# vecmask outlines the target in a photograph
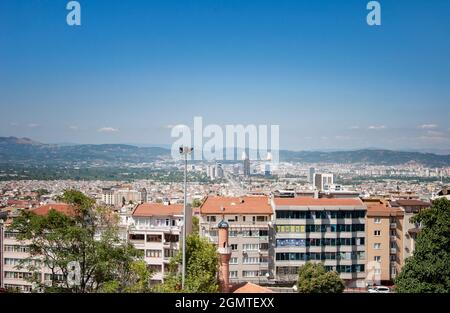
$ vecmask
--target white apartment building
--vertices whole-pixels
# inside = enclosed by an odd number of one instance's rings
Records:
[[[326,190],[330,186],[334,184],[333,174],[329,173],[315,173],[314,178],[314,184],[317,190],[322,191]]]
[[[0,288],[15,289],[24,292],[31,292],[33,285],[26,279],[32,275],[26,268],[17,268],[25,259],[29,258],[29,253],[30,251],[28,246],[29,242],[25,241],[24,242],[16,240],[17,234],[8,230],[6,225],[4,225],[3,231],[0,231],[0,236],[3,235],[0,239],[0,247],[2,252],[0,254],[0,271],[1,275]],[[64,213],[70,212],[70,206],[66,204],[48,204],[32,210],[34,213],[40,215],[45,215],[52,209]],[[43,283],[51,283],[52,274],[49,268],[41,267],[40,280]],[[38,268],[40,265],[40,261],[38,257],[33,261]],[[56,274],[58,279],[62,280],[63,276],[59,274]]]
[[[145,260],[154,273],[152,277],[152,283],[154,284],[162,282],[166,273],[170,258],[176,255],[180,248],[180,242],[182,238],[183,208],[183,204],[157,203],[144,203],[136,206],[127,222],[128,228],[128,240],[138,249],[143,251]],[[192,219],[187,220],[188,227],[187,234],[191,232]],[[187,216],[192,216],[191,210],[187,208]]]
[[[147,202],[147,192],[144,188],[140,190],[135,190],[130,186],[113,186],[115,187],[105,188],[102,189],[102,195],[101,200],[104,204],[113,206],[118,207],[122,207],[122,206],[130,203],[130,202],[135,204]]]
[[[267,196],[224,197],[212,196],[206,198],[200,209],[200,235],[208,239],[214,244],[218,245],[218,224],[223,218],[229,225],[229,245],[231,249],[231,256],[229,264],[229,277],[231,283],[244,282],[265,283],[272,275],[272,264],[270,256],[272,247],[270,243],[271,229],[270,223],[272,216],[272,209]]]

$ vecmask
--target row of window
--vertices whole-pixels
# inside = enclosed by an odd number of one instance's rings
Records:
[[[14,258],[5,258],[4,260],[4,264],[7,265],[17,266],[21,265],[22,266],[26,266],[30,265],[30,262],[34,263],[35,266],[40,266],[41,261],[37,260],[28,261],[24,259]]]
[[[5,271],[4,274],[4,278],[9,279],[27,279],[31,278],[33,274],[29,272],[21,272]]]
[[[19,252],[28,253],[30,252],[30,248],[28,246],[18,245],[5,245],[4,247],[4,251],[7,252]]]
[[[267,237],[268,235],[268,230],[229,230],[229,237],[235,237],[239,236],[248,237]],[[218,231],[216,230],[210,230],[209,232],[209,236],[213,237],[217,237],[218,235]]]
[[[358,218],[364,218],[366,214],[366,211],[362,210],[333,211],[306,211],[284,210],[276,210],[276,219],[310,219],[314,218],[319,219],[329,219]]]
[[[326,270],[329,271],[335,271],[339,273],[354,273],[365,272],[365,265],[361,264],[358,264],[354,265],[345,265],[329,266],[325,266]]]
[[[266,256],[262,256],[258,257],[244,257],[242,260],[242,264],[259,264],[263,263],[264,264],[269,262],[269,258]],[[239,260],[238,257],[231,257],[230,260],[229,264],[234,265],[239,264]]]
[[[252,218],[243,215],[241,219],[242,222],[251,222],[249,221],[256,222],[267,222],[268,220],[268,216],[252,216]],[[239,216],[228,216],[227,219],[228,222],[239,222]],[[206,215],[206,221],[209,222],[217,222],[217,217],[212,215],[208,215],[207,217]]]
[[[246,278],[261,277],[266,277],[268,272],[267,270],[246,270],[242,271],[242,277]],[[238,271],[230,271],[229,274],[229,278],[237,278],[238,276]]]
[[[161,258],[163,254],[162,255],[163,251],[158,249],[146,249],[145,252],[146,257],[151,258]],[[164,257],[167,258],[173,257],[177,254],[178,250],[172,249],[164,249]]]
[[[365,245],[365,238],[361,237],[361,238],[330,238],[322,239],[324,238],[318,239],[311,238],[303,239],[291,239],[293,238],[285,239],[276,239],[276,247],[299,247],[322,246],[344,246],[361,245]]]
[[[321,232],[350,232],[365,231],[365,224],[324,224],[322,225],[276,225],[276,229],[277,233],[300,233]]]
[[[351,252],[325,252],[317,253],[313,252],[299,253],[296,252],[276,253],[276,261],[298,261],[321,260],[360,260],[365,259],[365,252],[361,251],[356,252],[355,251]]]
[[[261,244],[255,243],[257,244],[243,244],[242,246],[242,250],[245,251],[255,251],[264,250],[268,250],[269,246],[268,243],[259,243]],[[237,245],[235,245],[236,247],[237,249]],[[233,251],[233,246],[232,248]],[[234,245],[230,245],[232,246]]]

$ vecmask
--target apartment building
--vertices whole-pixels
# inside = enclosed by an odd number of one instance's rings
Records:
[[[413,251],[414,252],[417,233],[418,233],[420,228],[420,224],[412,222],[411,219],[414,215],[418,213],[423,209],[430,207],[430,203],[419,200],[413,199],[402,199],[390,201],[390,206],[394,208],[400,208],[404,212],[403,223],[403,231],[402,235],[403,239],[402,246],[398,247],[402,249],[402,254],[403,260],[413,255]]]
[[[130,185],[125,185],[123,186],[115,186],[108,188],[103,188],[101,196],[101,202],[107,205],[115,206],[116,207],[120,207],[130,203],[134,203],[134,204],[147,202],[147,192],[145,188],[138,190],[134,190]]]
[[[180,242],[182,238],[183,204],[157,203],[145,203],[137,205],[132,212],[128,227],[128,240],[138,249],[143,251],[145,260],[149,266],[155,273],[152,277],[152,285],[163,281],[171,257],[175,256],[180,248]],[[187,227],[187,233],[191,233],[191,227]],[[189,208],[187,215],[193,216]],[[186,224],[191,225],[191,219],[189,219]]]
[[[273,247],[270,243],[270,237],[273,233],[271,223],[273,211],[268,196],[262,196],[226,197],[215,196],[208,196],[200,208],[200,217],[199,221],[200,231],[200,235],[205,237],[215,244],[218,245],[218,223],[223,219],[229,226],[229,245],[231,249],[231,255],[229,263],[229,273],[230,283],[246,282],[263,283],[267,282],[273,275],[273,267],[271,255],[273,254]]]
[[[403,210],[397,207],[391,207],[384,201],[376,199],[362,200],[367,207],[366,223],[367,253],[367,267],[366,265],[367,281],[370,284],[374,284],[391,285],[396,276],[400,271],[404,263],[403,250],[403,244],[404,214]]]
[[[327,270],[334,270],[340,273],[341,278],[346,282],[347,287],[365,287],[366,243],[365,222],[366,208],[360,199],[300,197],[284,198],[273,197],[272,204],[275,214],[274,224],[275,234],[275,249],[274,259],[276,281],[281,282],[295,282],[297,278],[298,268],[308,261],[323,262]]]
[[[17,234],[8,230],[6,224],[0,238],[2,251],[0,260],[1,262],[1,272],[2,276],[1,281],[2,287],[9,289],[15,289],[24,292],[31,292],[33,287],[31,283],[27,280],[32,274],[25,268],[17,268],[23,261],[25,259],[29,258],[29,241],[17,241]],[[73,210],[71,206],[67,204],[56,203],[58,204],[48,204],[34,209],[31,211],[38,215],[46,215],[52,209],[65,214],[73,214]],[[52,274],[49,268],[41,267],[40,276],[40,281],[43,283],[51,283]],[[39,267],[40,263],[39,258],[33,260],[35,266]],[[62,279],[62,274],[58,278]]]

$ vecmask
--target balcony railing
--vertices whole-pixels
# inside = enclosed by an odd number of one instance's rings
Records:
[[[396,254],[397,253],[397,249],[395,248],[390,248],[390,253],[392,254]]]
[[[390,228],[392,229],[396,229],[397,227],[397,223],[390,223]]]

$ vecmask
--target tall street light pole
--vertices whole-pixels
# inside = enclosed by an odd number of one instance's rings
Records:
[[[184,290],[185,283],[186,267],[186,217],[187,195],[187,156],[193,151],[193,147],[187,147],[183,146],[185,147],[180,147],[179,150],[180,154],[184,156],[184,195],[183,218],[182,242],[183,247],[182,248],[182,290]]]

